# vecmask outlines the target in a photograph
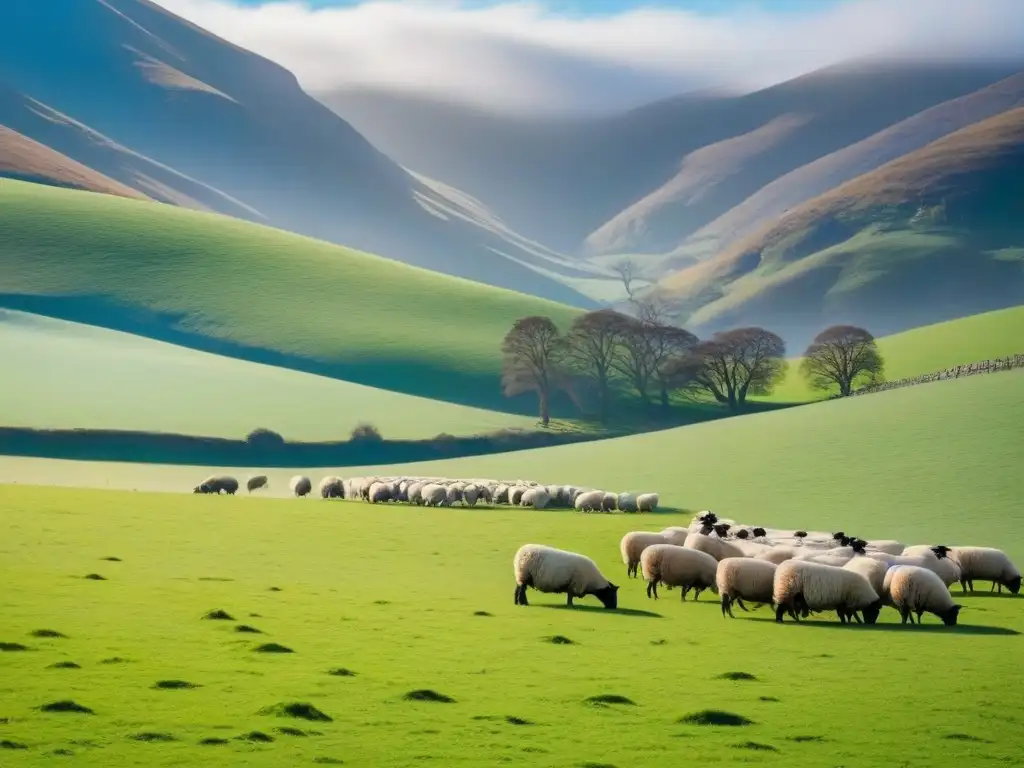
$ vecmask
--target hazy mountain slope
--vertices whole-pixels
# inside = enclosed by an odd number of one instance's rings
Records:
[[[144,195],[4,126],[0,124],[0,177],[18,179],[138,199],[147,199]]]
[[[506,242],[467,222],[439,219],[416,200],[421,185],[332,112],[302,91],[294,77],[280,66],[231,44],[143,0],[8,0],[0,30],[0,71],[11,89],[44,104],[121,145],[221,191],[263,214],[276,226],[387,255],[417,265],[583,305],[591,303],[576,292],[486,248],[488,242]]]
[[[664,279],[657,288],[695,328],[708,329],[737,324],[757,323],[772,327],[800,343],[825,324],[853,321],[881,334],[1024,302],[1024,108],[1017,108],[959,130],[799,206],[778,221],[710,260]]]
[[[933,105],[976,90],[1014,73],[1012,65],[879,63],[851,65],[822,70],[743,97],[704,95],[678,97],[607,118],[556,120],[507,117],[415,96],[363,90],[318,95],[381,149],[407,167],[465,190],[491,207],[513,229],[562,252],[579,253],[585,238],[628,208],[672,180],[688,153],[756,131],[784,115],[809,115],[811,119],[770,151],[753,155],[738,173],[732,173],[679,218],[678,230],[665,236],[674,245],[785,172],[861,139]],[[628,250],[646,248],[642,240],[629,242]]]
[[[1024,105],[1024,73],[1019,73],[983,89],[932,107],[863,140],[785,174],[694,234],[681,253],[713,253],[726,247],[737,239],[758,229],[768,220],[778,217],[790,208],[825,192],[850,179],[874,169],[945,135],[1014,107]]]

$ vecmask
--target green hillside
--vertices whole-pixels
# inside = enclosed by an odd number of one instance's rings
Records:
[[[240,439],[256,427],[270,428],[294,441],[327,441],[345,439],[358,422],[373,422],[387,439],[428,438],[443,432],[459,435],[476,434],[502,428],[533,428],[537,419],[482,410],[405,395],[305,373],[228,358],[110,330],[21,313],[0,311],[0,354],[5,372],[0,383],[0,401],[18,405],[4,409],[3,426],[169,432]]]
[[[878,339],[878,345],[886,364],[885,377],[890,381],[913,377],[979,361],[1024,353],[1024,305],[922,327]],[[812,391],[798,369],[802,358],[794,358],[790,363],[786,378],[775,390],[769,399],[776,402],[800,402],[822,398],[826,393]]]
[[[965,607],[954,630],[927,614],[923,626],[903,627],[889,608],[874,627],[839,625],[834,616],[777,626],[765,608],[724,620],[712,596],[681,604],[675,590],[648,601],[642,580],[626,580],[617,545],[624,531],[687,523],[689,514],[644,517],[508,510],[420,509],[358,503],[30,488],[0,485],[0,549],[6,585],[0,668],[9,691],[2,701],[4,766],[47,765],[70,754],[76,764],[272,766],[321,763],[399,768],[415,760],[447,765],[598,766],[654,765],[681,750],[702,764],[813,768],[824,765],[888,766],[896,753],[908,767],[1016,762],[1024,726],[1006,714],[1024,706],[1018,681],[1021,599],[980,593],[953,597]],[[1022,562],[1018,511],[1024,484],[1018,465],[1024,402],[1024,373],[1000,373],[619,440],[411,468],[455,475],[496,474],[658,489],[669,504],[711,508],[752,522],[835,529],[908,541],[995,544]],[[605,611],[586,598],[569,612],[560,596],[530,593],[530,608],[512,606],[512,553],[531,540],[587,553],[620,588],[619,611]],[[710,709],[736,717],[736,728],[690,724],[685,718]],[[43,712],[38,708],[69,699],[93,714]],[[79,464],[95,484],[114,468]],[[413,691],[432,691],[448,702],[408,700]],[[270,642],[292,653],[257,651]],[[870,737],[849,725],[871,722]],[[227,619],[203,620],[218,609]]]
[[[515,318],[544,313],[564,325],[575,311],[560,304],[411,267],[400,263],[247,222],[161,205],[0,180],[0,271],[4,276],[0,305],[54,315],[256,360],[309,370],[399,392],[488,407],[508,407],[499,390],[500,342]]]

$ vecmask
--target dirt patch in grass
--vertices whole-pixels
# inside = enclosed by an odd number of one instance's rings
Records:
[[[193,689],[203,687],[199,684],[193,683],[187,681],[175,679],[168,680],[160,680],[151,687],[155,689],[172,690]]]
[[[313,763],[318,764],[338,765],[345,764],[343,760],[337,758],[325,756],[321,756],[314,758]]]
[[[275,592],[281,592],[282,590],[281,588],[274,586],[268,587],[268,591]]]
[[[280,734],[296,737],[306,737],[308,734],[301,729],[289,726],[284,726],[274,729]]]
[[[10,740],[0,740],[0,749],[15,750],[26,750],[28,749],[27,745],[17,742]]]
[[[571,639],[562,635],[552,635],[543,639],[547,642],[558,645],[573,645],[577,643]]]
[[[991,743],[989,740],[963,733],[950,733],[942,736],[943,739],[950,740],[967,742],[986,743]]]
[[[114,556],[110,556],[102,558],[102,560],[110,562],[122,562],[121,558]]]
[[[763,702],[777,702],[781,701],[777,697],[771,696],[759,696],[759,700]]]
[[[294,650],[290,648],[277,643],[272,642],[259,645],[254,650],[261,653],[274,653],[283,654],[294,653]]]
[[[268,734],[260,731],[253,731],[238,737],[238,739],[255,743],[269,743],[274,741],[274,738]]]
[[[333,722],[332,718],[309,703],[299,702],[287,702],[276,704],[261,710],[257,714],[271,716],[296,718],[310,721]]]
[[[619,694],[601,694],[585,698],[585,703],[597,705],[621,705],[636,706],[636,703],[627,697]]]
[[[758,679],[754,674],[743,672],[728,672],[717,676],[717,679],[735,681],[755,681]]]
[[[20,643],[12,642],[0,642],[0,652],[21,652],[30,650],[28,647]]]
[[[71,713],[94,714],[93,710],[72,700],[60,700],[39,706],[37,709],[43,712],[56,713]]]
[[[199,745],[209,746],[214,745],[226,745],[230,742],[226,739],[218,737],[209,737],[199,740]]]
[[[402,698],[408,701],[443,703],[455,703],[455,699],[446,695],[430,689],[416,689],[405,694]]]
[[[753,721],[741,715],[725,711],[708,709],[688,714],[677,720],[681,724],[704,726],[720,726],[735,727],[752,725]]]
[[[73,661],[64,661],[60,662],[57,662],[48,666],[47,668],[52,669],[81,669],[80,665]]]
[[[129,736],[129,738],[136,741],[145,742],[172,742],[177,740],[177,738],[170,734],[158,732],[142,732]]]
[[[339,667],[340,668],[335,668],[328,671],[328,674],[332,676],[345,677],[352,677],[357,676],[355,672],[347,668]]]
[[[533,725],[534,723],[526,719],[514,716],[506,716],[505,720],[509,724],[519,726],[524,726]]]
[[[100,574],[96,573],[90,573],[83,577],[85,580],[103,581],[108,579]]]
[[[205,620],[215,620],[234,621],[235,619],[228,612],[218,609],[210,611],[202,617]]]
[[[116,657],[111,657],[101,660],[101,664],[120,664],[129,663],[128,659],[122,657],[118,657],[114,656]]]
[[[779,750],[774,746],[767,744],[749,741],[738,744],[732,745],[735,749],[743,749],[755,751],[763,751],[778,752]]]
[[[826,741],[825,737],[816,735],[799,735],[795,736],[787,737],[787,739],[796,743],[818,743]]]
[[[262,631],[250,625],[240,624],[235,627],[235,631],[241,633],[262,634]]]
[[[30,633],[32,637],[41,638],[67,638],[67,636],[58,631],[50,629],[37,629]]]

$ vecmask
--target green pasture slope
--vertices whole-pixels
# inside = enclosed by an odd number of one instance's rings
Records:
[[[507,407],[498,383],[501,340],[516,318],[533,314],[546,314],[565,326],[576,311],[556,303],[408,266],[398,262],[239,220],[163,205],[4,180],[0,182],[0,302],[19,308],[105,325],[164,338],[169,333],[187,333],[195,344],[233,345],[249,350],[251,359],[314,366],[340,378],[411,394],[488,407]]]
[[[1,642],[28,648],[0,653],[0,743],[26,746],[2,753],[5,766],[47,765],[68,751],[79,765],[145,764],[406,766],[428,762],[447,765],[628,766],[679,762],[789,766],[976,765],[1019,761],[1024,693],[1018,682],[1024,599],[981,593],[963,598],[962,626],[948,630],[931,616],[922,627],[900,627],[889,609],[878,627],[841,626],[833,619],[777,626],[765,609],[726,620],[711,599],[681,605],[674,591],[647,601],[641,581],[626,581],[617,546],[624,531],[687,523],[689,513],[642,517],[505,510],[417,509],[356,503],[63,489],[0,485]],[[1018,470],[1024,374],[1011,371],[617,440],[413,467],[453,475],[499,475],[659,490],[669,505],[708,507],[752,522],[833,528],[918,542],[998,544],[1023,562],[1018,513],[1024,480]],[[525,542],[541,542],[588,553],[621,588],[620,612],[605,612],[588,599],[569,612],[558,597],[531,593],[530,608],[512,606],[511,555]],[[710,710],[741,719],[739,726],[697,725],[685,720]],[[93,714],[36,709],[69,699]],[[409,701],[405,695],[424,689],[453,701]],[[287,712],[331,717],[330,721],[277,716]],[[294,653],[259,652],[273,642]],[[38,637],[37,630],[53,630],[67,637]],[[232,619],[203,619],[217,609]]]
[[[0,360],[4,360],[4,373],[0,380],[0,401],[13,404],[4,410],[3,425],[38,428],[112,429],[178,433],[240,439],[257,427],[270,428],[295,441],[344,440],[359,422],[373,422],[388,440],[426,438],[442,433],[472,435],[503,428],[533,429],[537,419],[456,405],[198,351],[133,335],[24,313],[0,310]]]
[[[878,345],[886,364],[885,376],[888,381],[917,376],[957,366],[994,358],[1024,353],[1024,305],[980,314],[918,328],[878,339]],[[799,372],[800,358],[792,359],[785,380],[775,390],[769,400],[776,402],[803,402],[822,397],[822,393],[811,390]]]

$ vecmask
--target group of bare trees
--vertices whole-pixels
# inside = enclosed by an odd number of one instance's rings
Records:
[[[595,390],[600,421],[608,420],[616,390],[630,389],[649,410],[656,396],[663,410],[668,412],[673,394],[694,399],[712,399],[734,411],[742,410],[749,396],[768,395],[787,372],[786,345],[780,336],[757,326],[719,332],[705,340],[667,322],[656,303],[639,302],[636,318],[608,309],[581,314],[563,334],[548,317],[534,316],[518,319],[503,341],[502,385],[506,396],[536,392],[542,424],[549,425],[551,399],[556,392],[565,391],[579,403],[578,388],[587,383]],[[882,372],[882,360],[872,336],[865,330],[849,326],[834,326],[818,335],[807,350],[800,370],[815,389],[838,388],[841,394],[848,395],[858,383],[878,383]]]

